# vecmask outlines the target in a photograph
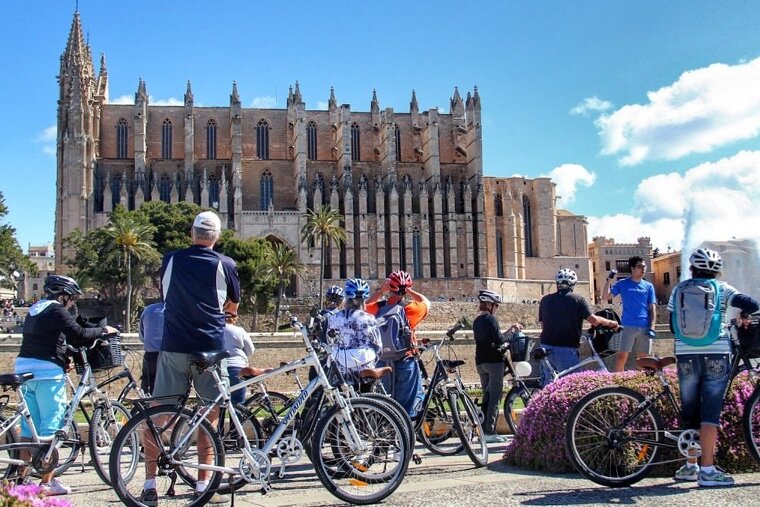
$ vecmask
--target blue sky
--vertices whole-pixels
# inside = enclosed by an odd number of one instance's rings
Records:
[[[339,103],[351,103],[353,110],[368,110],[373,87],[377,90],[381,106],[407,112],[411,90],[416,89],[421,110],[437,106],[446,112],[455,85],[463,94],[477,84],[483,105],[484,173],[493,176],[553,176],[559,185],[560,206],[589,217],[590,235],[603,234],[627,241],[649,234],[660,248],[679,247],[684,239],[684,220],[687,216],[686,243],[748,235],[760,205],[760,1],[656,1],[350,2],[271,2],[145,1],[115,2],[80,0],[79,8],[94,56],[106,53],[112,101],[132,99],[139,77],[146,80],[153,104],[182,99],[187,79],[192,81],[196,104],[226,106],[233,80],[237,81],[244,105],[284,106],[288,86],[298,80],[308,108],[324,108],[332,85]],[[0,124],[0,184],[22,247],[53,240],[55,166],[54,141],[58,88],[55,79],[74,10],[74,1],[6,0],[0,3],[0,17],[6,21],[1,36],[6,73],[0,84],[6,120]]]

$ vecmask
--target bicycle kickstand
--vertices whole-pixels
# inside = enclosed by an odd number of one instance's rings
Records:
[[[176,471],[172,471],[169,475],[171,482],[169,488],[167,489],[166,496],[170,497],[174,497],[176,494],[175,490],[175,486],[177,478],[177,473]]]
[[[412,459],[416,465],[420,465],[422,462],[422,457],[418,454],[413,452]]]

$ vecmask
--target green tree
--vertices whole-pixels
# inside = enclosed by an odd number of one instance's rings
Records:
[[[305,270],[305,266],[298,260],[297,255],[294,250],[287,245],[282,243],[278,243],[273,246],[269,270],[277,284],[277,299],[276,304],[274,329],[276,333],[279,328],[279,323],[280,309],[286,282],[293,276],[302,274]]]
[[[277,284],[270,269],[273,252],[270,243],[262,238],[251,238],[244,240],[232,237],[228,234],[223,236],[214,248],[233,259],[237,265],[241,288],[241,293],[245,295],[241,300],[241,309],[252,313],[251,331],[257,331],[259,313],[267,310],[274,290]]]
[[[167,203],[163,201],[151,201],[145,203],[137,210],[133,212],[136,216],[140,217],[155,228],[153,239],[156,249],[162,255],[172,251],[191,246],[190,232],[195,216],[202,211],[201,207],[191,202]]]
[[[302,240],[308,244],[319,244],[320,248],[320,269],[319,292],[319,308],[322,309],[323,301],[324,261],[325,248],[330,241],[336,242],[339,245],[346,242],[346,232],[344,227],[340,224],[342,216],[338,210],[333,210],[328,206],[324,206],[315,211],[309,209],[304,216],[306,218],[306,222],[301,230]]]
[[[111,215],[109,224],[105,229],[105,233],[113,240],[115,247],[119,249],[123,256],[123,262],[126,267],[126,332],[131,332],[131,323],[132,319],[131,306],[133,293],[132,274],[132,257],[140,261],[153,259],[157,260],[159,256],[153,240],[155,227],[147,223],[142,222],[137,214],[115,212]]]
[[[10,224],[0,223],[0,284],[9,288],[16,288],[16,282],[14,272],[31,274],[33,276],[37,274],[37,268],[23,253],[15,236],[16,231]],[[3,195],[0,191],[0,221],[4,221],[9,212]]]

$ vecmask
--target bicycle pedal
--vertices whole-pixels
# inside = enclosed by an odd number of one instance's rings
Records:
[[[420,465],[422,462],[422,457],[415,453],[414,455],[413,453],[412,459],[416,465]]]

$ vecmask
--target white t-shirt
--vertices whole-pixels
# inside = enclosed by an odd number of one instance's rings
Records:
[[[228,323],[225,325],[224,334],[225,348],[231,352],[231,356],[226,361],[228,367],[244,367],[248,366],[248,357],[253,354],[255,348],[249,335],[242,327],[236,326]]]
[[[329,317],[327,325],[328,333],[333,330],[336,335],[336,345],[331,354],[337,363],[343,367],[344,371],[356,371],[368,368],[374,367],[382,348],[382,343],[379,332],[377,322],[374,316],[362,310],[340,310]]]

